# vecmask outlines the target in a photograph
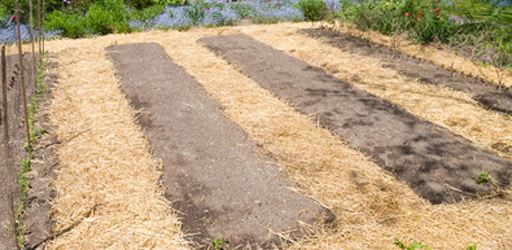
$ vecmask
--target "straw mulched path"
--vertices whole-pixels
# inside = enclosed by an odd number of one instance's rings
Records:
[[[59,54],[59,65],[56,72],[59,77],[58,84],[53,93],[54,99],[51,114],[52,121],[56,127],[55,133],[62,142],[56,151],[60,170],[54,184],[58,196],[53,202],[54,232],[58,233],[72,226],[70,231],[57,238],[48,245],[49,249],[187,249],[186,244],[180,231],[180,225],[175,214],[164,196],[164,189],[160,183],[160,162],[152,157],[143,134],[134,122],[135,111],[129,108],[126,98],[121,94],[118,81],[114,75],[111,63],[105,57],[104,47],[107,45],[97,40],[85,40],[54,42],[49,44],[48,50]]]
[[[301,186],[303,192],[330,208],[339,219],[329,228],[315,227],[313,236],[291,244],[292,249],[397,249],[392,243],[395,237],[405,241],[421,241],[436,249],[459,249],[477,243],[479,248],[507,249],[512,247],[512,200],[509,195],[499,199],[485,199],[454,204],[433,206],[418,197],[405,185],[383,171],[359,152],[346,146],[340,138],[321,128],[308,117],[298,113],[290,106],[240,73],[234,67],[195,42],[201,37],[223,34],[246,33],[257,39],[315,65],[344,58],[343,54],[317,41],[297,34],[297,29],[312,27],[310,23],[206,29],[195,29],[185,32],[152,32],[128,35],[112,35],[92,39],[56,41],[49,43],[49,51],[60,54],[59,66],[60,84],[55,91],[54,118],[62,144],[58,151],[61,171],[55,185],[59,191],[54,206],[57,231],[81,220],[76,228],[51,243],[49,249],[134,248],[158,248],[177,249],[185,247],[175,214],[170,213],[169,203],[165,201],[158,180],[159,175],[158,163],[148,152],[148,146],[138,128],[134,125],[133,112],[120,92],[110,64],[105,59],[103,48],[115,43],[120,44],[152,41],[163,45],[169,56],[197,80],[213,98],[224,106],[226,116],[242,127],[248,135],[276,158],[282,170],[288,172],[293,180]],[[501,140],[510,140],[509,122],[503,117],[490,115],[476,105],[464,94],[442,89],[433,89],[441,101],[449,97],[449,101],[436,106],[432,99],[420,100],[422,91],[432,91],[404,82],[397,84],[372,76],[377,74],[386,77],[378,62],[363,62],[369,66],[361,73],[369,86],[384,82],[390,91],[397,88],[404,93],[391,95],[385,99],[403,103],[427,103],[425,115],[414,113],[430,120],[447,119],[453,123],[475,124],[476,120],[467,121],[465,117],[452,114],[464,113],[468,116],[479,115],[484,127],[502,135],[488,138],[479,134],[466,136],[479,145],[488,145]],[[454,126],[463,132],[471,128],[464,129]]]

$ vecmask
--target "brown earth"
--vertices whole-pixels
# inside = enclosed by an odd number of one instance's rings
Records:
[[[420,83],[431,84],[438,86],[445,86],[449,88],[467,93],[475,100],[481,103],[485,108],[490,109],[507,114],[512,114],[512,90],[505,90],[489,83],[483,83],[479,80],[473,77],[469,77],[451,72],[447,69],[439,67],[428,62],[413,58],[399,52],[392,51],[384,46],[329,30],[319,28],[302,30],[301,32],[311,37],[320,39],[322,42],[341,49],[345,52],[366,56],[382,60],[384,67],[395,70],[400,74],[412,80],[417,79]]]
[[[270,232],[295,231],[294,236],[300,236],[298,220],[313,224],[321,217],[330,222],[334,219],[330,213],[315,202],[291,190],[294,186],[286,182],[287,177],[277,169],[274,159],[262,153],[247,136],[243,130],[224,116],[221,106],[210,98],[201,86],[179,66],[172,62],[161,46],[157,44],[134,44],[108,47],[109,55],[122,82],[122,88],[136,109],[143,109],[138,120],[157,156],[163,160],[164,177],[163,182],[166,188],[166,197],[173,202],[173,207],[182,213],[183,229],[189,240],[193,241],[201,248],[207,248],[211,240],[225,238],[230,242],[225,249],[238,249],[259,246],[268,249],[273,245],[280,245],[279,238]]]
[[[491,192],[496,186],[505,187],[509,185],[512,169],[512,163],[474,145],[469,141],[452,133],[446,129],[416,117],[400,107],[372,95],[334,77],[315,67],[278,51],[245,35],[232,35],[203,38],[198,41],[236,66],[241,72],[282,98],[296,105],[298,111],[312,116],[324,127],[338,134],[352,146],[372,156],[376,163],[384,169],[393,173],[399,179],[406,182],[421,196],[435,204],[456,202],[463,199],[474,198],[476,194]],[[479,185],[471,177],[478,174],[480,170],[489,171],[493,179],[493,185]]]
[[[53,174],[52,170],[55,166],[51,159],[53,154],[49,145],[45,145],[43,141],[47,141],[52,137],[49,135],[43,135],[46,139],[34,145],[34,157],[30,172],[27,174],[30,184],[27,194],[24,214],[22,219],[24,222],[24,239],[28,248],[46,237],[49,233],[51,229],[51,221],[49,217],[50,205],[52,194],[49,184],[53,178]],[[16,182],[20,173],[22,167],[19,162],[23,159],[28,159],[28,153],[22,148],[25,142],[24,124],[19,120],[23,115],[21,88],[20,86],[21,80],[17,79],[14,84],[14,88],[10,88],[7,93],[9,134],[9,141],[11,162],[10,167],[13,174],[13,190],[15,206],[20,198],[19,188]],[[6,175],[4,165],[0,169],[0,250],[9,249],[14,249],[13,243],[6,227],[9,222],[10,210],[6,195]],[[34,92],[34,87],[31,81],[30,67],[32,60],[31,54],[24,54],[24,68],[27,97],[27,102],[31,105]],[[20,72],[15,68],[19,61],[18,56],[7,56],[7,72],[8,84],[11,80],[15,71]],[[48,125],[42,123],[45,117],[38,117],[36,123],[37,129],[43,129],[50,130]],[[44,95],[38,99],[40,107],[49,104],[49,95]],[[44,84],[50,84],[52,77],[47,77]],[[0,150],[3,150],[3,136],[0,140]],[[3,153],[0,158],[3,165]]]

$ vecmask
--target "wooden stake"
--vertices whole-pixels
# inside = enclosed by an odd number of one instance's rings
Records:
[[[33,0],[29,0],[29,14],[30,30],[32,54],[32,78],[34,86],[34,93],[38,92],[37,91],[37,78],[36,61],[34,40],[34,33],[33,14]]]
[[[18,44],[19,62],[21,81],[22,96],[24,113],[25,123],[26,137],[29,155],[31,151],[30,132],[28,117],[27,102],[25,84],[25,80],[23,63],[22,46],[20,26],[20,19],[19,15],[20,11],[18,4],[18,0],[15,0],[16,15],[17,31]]]
[[[45,0],[42,0],[42,32],[42,54],[44,54],[45,34]]]
[[[17,237],[17,228],[18,226],[15,217],[15,209],[13,195],[13,189],[12,185],[13,179],[10,165],[11,161],[10,157],[9,146],[8,122],[7,111],[8,106],[7,103],[7,80],[6,59],[5,46],[2,46],[1,51],[1,71],[2,79],[1,77],[2,89],[2,106],[3,136],[4,148],[3,152],[4,156],[4,161],[6,180],[7,183],[5,187],[7,200],[11,213],[10,219],[10,223],[12,227],[12,243],[18,250]]]
[[[38,12],[38,38],[39,56],[40,54],[39,63],[40,68],[42,65],[43,51],[42,53],[41,34],[41,0],[37,0]]]

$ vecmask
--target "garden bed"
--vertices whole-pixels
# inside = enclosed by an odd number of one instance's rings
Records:
[[[51,234],[51,221],[49,215],[51,208],[50,201],[56,195],[50,185],[55,176],[55,164],[52,145],[56,143],[51,134],[39,134],[37,143],[33,144],[34,156],[29,172],[25,173],[30,184],[26,193],[26,197],[20,197],[20,186],[13,183],[14,190],[12,190],[16,207],[19,203],[20,198],[24,200],[22,219],[25,228],[22,232],[24,242],[29,248],[41,242]],[[20,80],[16,79],[13,88],[9,88],[7,95],[8,108],[9,142],[11,157],[11,170],[13,181],[17,183],[24,180],[19,177],[22,172],[21,160],[28,160],[29,155],[23,147],[25,143],[25,127],[21,120],[23,113]],[[3,165],[0,170],[0,209],[0,224],[5,225],[9,224],[10,209],[7,204],[6,189],[6,176]],[[36,116],[35,131],[43,130],[51,131],[48,119],[44,114],[50,101],[50,96],[39,90],[40,95],[37,102],[41,108]],[[32,63],[32,54],[24,54],[25,79],[27,99],[31,104],[34,96],[34,86],[29,68]],[[20,62],[17,55],[7,56],[7,75],[8,83],[20,72],[17,66]],[[0,249],[13,249],[11,238],[7,232],[7,228],[2,226],[0,236]],[[51,87],[54,80],[54,76],[46,76],[42,85]],[[0,140],[0,146],[3,151],[3,136]],[[50,64],[49,68],[55,67],[55,64]],[[3,164],[3,155],[1,159]]]
[[[235,199],[222,190],[230,184],[224,178],[240,175],[241,162],[252,162],[248,168],[271,172],[272,185],[283,187],[281,179],[290,181],[289,186],[333,212],[334,223],[310,225],[299,223],[308,232],[300,239],[278,232],[270,232],[275,241],[288,242],[285,249],[398,249],[393,243],[396,238],[408,243],[420,241],[434,249],[464,249],[476,243],[479,248],[510,248],[510,209],[512,201],[509,189],[483,198],[467,199],[457,203],[433,205],[414,193],[409,186],[398,180],[336,134],[334,127],[323,128],[327,117],[307,116],[296,111],[305,108],[334,108],[314,105],[334,100],[332,105],[346,104],[345,114],[357,107],[368,119],[386,115],[393,127],[406,119],[417,126],[452,141],[454,149],[463,144],[484,158],[508,164],[506,150],[496,150],[503,158],[484,151],[491,145],[508,141],[508,116],[500,112],[485,110],[465,93],[413,81],[384,66],[375,58],[354,53],[341,53],[339,49],[306,36],[299,31],[312,27],[312,23],[286,23],[274,25],[258,25],[175,31],[109,35],[91,39],[50,41],[46,44],[49,51],[59,56],[58,83],[53,92],[51,116],[60,143],[56,148],[60,170],[53,184],[58,193],[52,204],[53,231],[60,235],[43,245],[48,249],[135,248],[191,249],[191,240],[203,245],[228,239],[230,247],[248,238],[228,236],[238,228],[227,226],[225,231],[215,227],[226,224],[195,224],[191,221],[201,218],[222,221],[231,210],[214,209]],[[253,66],[258,78],[271,77],[279,66],[285,69],[275,80],[287,79],[293,85],[304,82],[300,77],[305,73],[316,87],[334,91],[327,93],[309,92],[305,95],[288,97],[293,103],[275,95],[293,88],[271,91],[260,82],[241,73],[252,70],[226,61],[196,41],[201,38],[219,35],[230,35],[244,33],[268,45],[258,44],[254,62],[244,57],[242,63],[254,63],[263,58],[274,58]],[[436,119],[447,116],[453,123],[462,124],[475,119],[482,123],[481,130],[494,129],[494,138],[460,132],[466,139],[454,135],[454,125],[438,123]],[[386,136],[374,132],[365,138],[352,135],[362,142]],[[500,184],[502,177],[498,170],[492,173],[491,183]],[[438,156],[453,160],[460,151],[445,152]],[[206,207],[217,211],[212,217],[197,212]],[[354,116],[354,123],[348,132],[364,128]],[[218,189],[194,185],[202,182],[218,184]],[[310,106],[294,104],[300,98],[313,101]],[[150,40],[161,45],[165,52],[157,45],[132,45]],[[197,144],[206,147],[191,152],[183,149]],[[228,164],[218,172],[203,166],[222,166],[221,162]],[[283,55],[276,49],[307,62],[288,57],[280,64]],[[138,111],[131,108],[121,89],[125,91]],[[465,176],[468,185],[475,186],[476,180]],[[243,44],[232,53],[246,53]],[[265,243],[254,238],[249,241],[260,245]],[[453,116],[450,110],[455,110],[464,116]],[[209,197],[217,194],[221,197],[215,202]],[[414,141],[400,148],[416,146]],[[404,165],[404,171],[416,168]],[[243,183],[230,189],[242,189]],[[335,93],[342,88],[352,91]],[[378,98],[358,89],[377,94]],[[245,151],[247,158],[237,157]],[[444,138],[435,138],[442,145]],[[364,104],[361,99],[376,105]],[[159,105],[164,101],[173,105]],[[213,164],[211,158],[220,159]],[[228,149],[218,146],[228,144]]]
[[[244,73],[266,88],[295,105],[298,111],[312,116],[324,127],[337,133],[353,147],[371,155],[379,165],[410,185],[419,195],[435,204],[458,201],[475,197],[480,193],[491,193],[491,187],[477,184],[471,177],[478,174],[483,166],[496,177],[496,183],[501,189],[509,185],[511,174],[512,164],[489,152],[484,151],[461,137],[454,135],[447,130],[417,118],[403,109],[386,101],[371,95],[331,76],[319,69],[275,50],[246,36],[236,35],[200,39],[202,43],[230,62],[236,65]]]
[[[400,52],[392,51],[388,48],[378,44],[373,44],[368,41],[349,36],[341,33],[319,28],[303,30],[304,33],[314,38],[319,39],[327,44],[341,49],[346,52],[374,58],[381,60],[386,68],[392,69],[396,71],[401,75],[411,80],[417,80],[421,83],[451,88],[451,89],[467,93],[475,100],[481,103],[485,108],[494,110],[508,114],[512,114],[512,90],[507,90],[501,87],[491,84],[487,82],[483,83],[478,79],[457,73],[425,61],[410,57]]]
[[[333,215],[311,199],[306,198],[290,189],[297,189],[282,179],[287,179],[276,167],[275,160],[261,152],[239,127],[224,116],[220,105],[210,99],[198,83],[180,67],[171,61],[161,46],[157,44],[134,44],[108,47],[109,55],[123,84],[122,87],[134,107],[141,112],[138,120],[144,131],[157,157],[163,160],[163,182],[166,187],[166,197],[173,202],[173,207],[182,213],[183,230],[186,235],[191,235],[188,239],[197,243],[201,249],[207,248],[213,239],[228,239],[229,243],[223,245],[229,249],[260,246],[269,250],[273,244],[279,245],[279,238],[268,232],[281,232],[286,231],[295,239],[300,233],[300,226],[297,220],[312,224],[319,218],[328,216],[327,221],[334,221]]]

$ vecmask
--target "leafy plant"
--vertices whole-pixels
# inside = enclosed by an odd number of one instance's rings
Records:
[[[473,174],[472,179],[475,179],[479,185],[485,184],[489,182],[492,178],[492,177],[489,172],[486,172],[480,171],[478,176],[474,175]]]
[[[400,249],[409,250],[432,250],[425,244],[420,243],[422,242],[416,243],[411,243],[408,245],[407,245],[403,243],[398,239],[395,239],[395,240],[394,244],[398,246]]]
[[[229,242],[225,239],[224,238],[218,239],[214,238],[216,239],[211,240],[211,244],[210,245],[214,248],[212,249],[218,250],[222,250],[224,249],[224,245]]]
[[[241,18],[245,18],[249,16],[253,10],[253,7],[250,5],[246,4],[242,4],[238,3],[239,4],[232,4],[231,7],[239,16]]]
[[[195,23],[197,23],[204,18],[206,11],[205,11],[207,7],[206,4],[202,3],[194,3],[191,7],[191,8],[186,9],[186,15]]]
[[[45,26],[47,30],[56,30],[60,31],[62,36],[73,38],[83,37],[86,33],[85,25],[86,23],[86,19],[78,14],[67,14],[62,11],[57,10],[47,15],[45,19]]]
[[[101,35],[112,33],[124,33],[130,31],[128,22],[127,21],[129,17],[127,7],[122,0],[101,0],[90,6],[86,16],[86,21],[88,26],[92,31]]]
[[[325,18],[327,14],[327,7],[326,3],[322,0],[300,0],[298,4],[299,7],[302,11],[304,15],[306,21],[317,21],[321,20]]]

